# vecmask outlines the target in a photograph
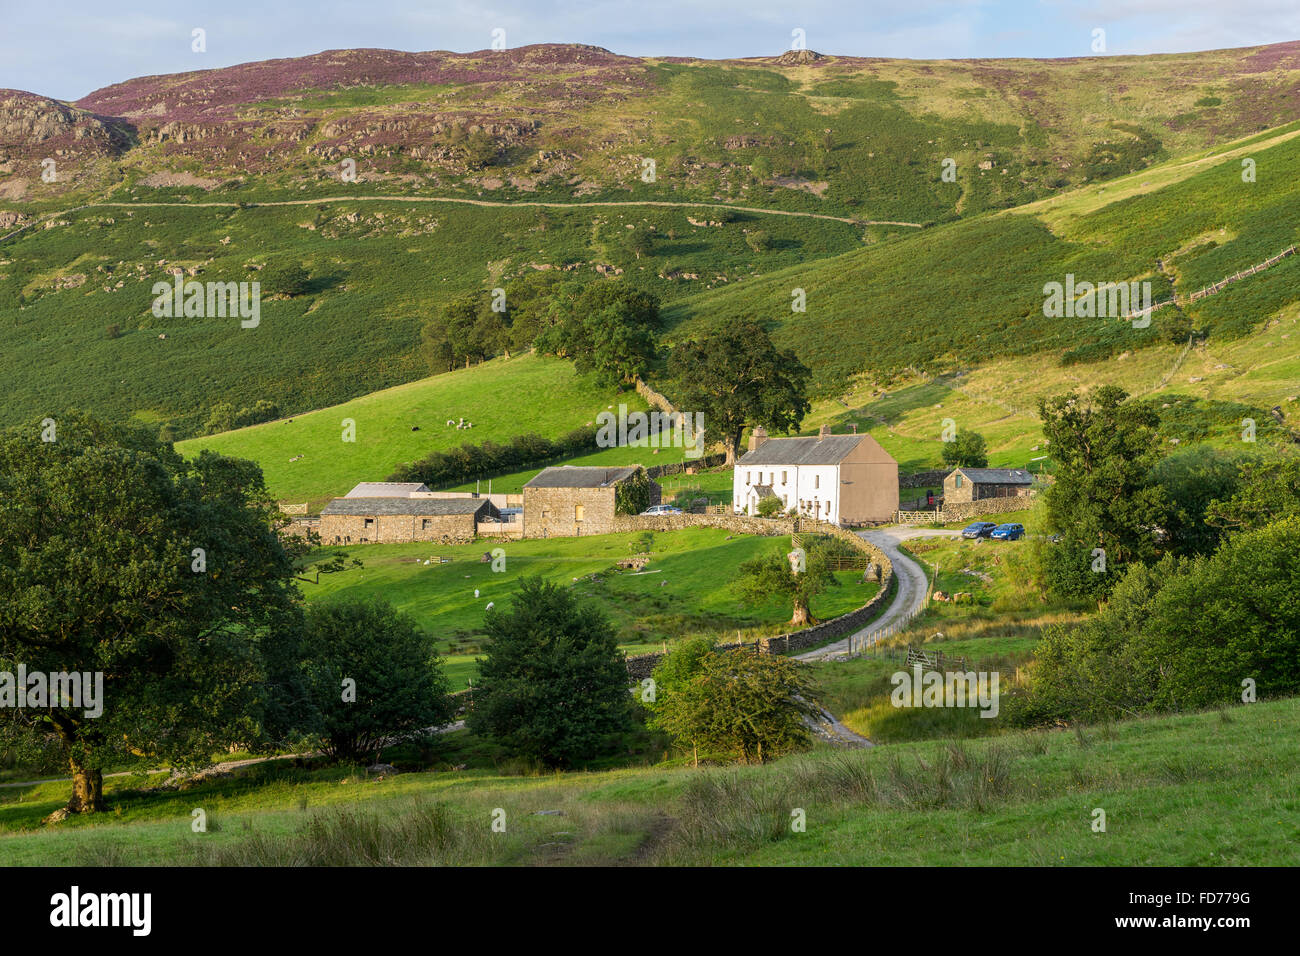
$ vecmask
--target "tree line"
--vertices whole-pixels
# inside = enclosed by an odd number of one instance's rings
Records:
[[[1300,608],[1293,599],[1300,582],[1300,456],[1292,444],[1231,454],[1205,445],[1165,456],[1158,434],[1159,414],[1153,402],[1130,399],[1122,389],[1105,385],[1084,398],[1074,392],[1041,401],[1040,410],[1058,471],[1045,495],[1048,529],[1056,538],[1034,543],[1046,591],[1062,598],[1096,602],[1098,612],[1077,625],[1053,625],[1038,646],[1027,682],[1009,700],[1011,719],[1025,724],[1114,719],[1146,713],[1201,708],[1300,692]]]

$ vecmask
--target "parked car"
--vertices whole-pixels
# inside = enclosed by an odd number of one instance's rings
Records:
[[[979,538],[988,538],[997,526],[994,522],[977,521],[963,529],[961,533],[962,537],[970,539]]]
[[[640,514],[650,516],[674,515],[683,514],[682,509],[669,505],[665,505],[661,504],[652,506]]]
[[[999,525],[991,532],[990,538],[1000,540],[1017,540],[1023,537],[1025,533],[1024,525],[1017,523],[1007,523]]]

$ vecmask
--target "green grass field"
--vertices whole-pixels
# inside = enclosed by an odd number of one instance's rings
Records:
[[[1300,863],[1300,770],[1291,753],[1300,718],[1300,698],[1207,712],[1145,719],[1077,730],[1018,732],[973,741],[904,743],[864,751],[834,752],[824,749],[762,767],[699,769],[667,765],[564,774],[475,769],[409,773],[378,780],[350,768],[299,769],[273,765],[180,792],[143,790],[131,777],[105,781],[114,809],[105,818],[71,820],[55,829],[39,827],[39,820],[66,800],[66,783],[0,790],[0,865],[263,864],[566,864],[1196,866],[1293,865]],[[198,806],[208,812],[209,832],[193,834],[191,811]],[[507,833],[490,832],[494,808],[506,811]],[[792,832],[791,810],[806,811],[806,833]],[[1091,829],[1096,807],[1108,814],[1105,833]]]
[[[348,556],[361,558],[365,567],[320,576],[320,584],[300,583],[300,589],[308,603],[341,596],[381,597],[412,616],[435,637],[440,653],[446,654],[448,672],[459,689],[476,670],[475,658],[484,649],[482,623],[487,603],[507,608],[522,578],[534,576],[572,587],[579,599],[596,605],[612,620],[624,651],[631,654],[655,651],[683,637],[713,634],[725,642],[784,632],[792,608],[778,599],[752,605],[734,593],[732,585],[740,564],[762,553],[789,550],[789,538],[730,535],[719,529],[689,528],[674,532],[654,534],[650,560],[642,572],[620,571],[614,562],[631,556],[637,533],[496,543],[486,540],[471,545],[442,546],[426,544],[370,545],[342,549]],[[835,572],[841,586],[827,590],[812,602],[814,616],[830,619],[861,606],[877,592],[879,584],[862,582],[859,572]],[[491,563],[480,563],[481,555],[498,546],[506,553],[505,571],[493,572]],[[323,559],[341,549],[326,548]],[[439,565],[437,556],[453,558]]]
[[[575,374],[571,363],[529,353],[425,379],[366,395],[343,405],[177,444],[182,454],[193,455],[204,449],[257,461],[262,467],[269,489],[279,499],[290,502],[310,502],[314,510],[327,499],[345,493],[359,481],[384,481],[396,465],[467,443],[497,441],[532,432],[553,437],[594,422],[596,414],[622,402],[637,410],[647,408],[638,395],[595,388]],[[343,419],[355,421],[355,442],[343,442]],[[475,425],[470,429],[449,428],[445,422],[463,418]]]

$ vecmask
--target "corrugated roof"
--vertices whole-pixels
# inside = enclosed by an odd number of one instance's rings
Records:
[[[597,488],[611,486],[635,474],[640,466],[634,465],[620,468],[610,468],[587,466],[555,466],[546,468],[523,486],[526,488]]]
[[[385,516],[389,515],[418,516],[443,516],[473,514],[482,508],[490,507],[490,503],[486,498],[474,499],[442,499],[394,497],[360,497],[356,498],[336,498],[322,509],[321,515]]]
[[[370,497],[405,497],[415,492],[428,492],[429,490],[423,483],[413,482],[404,483],[386,482],[362,482],[355,486],[345,497],[349,498]]]
[[[1032,474],[1026,470],[1016,469],[972,468],[961,468],[959,469],[972,483],[1007,484],[1032,484],[1033,480]]]
[[[749,466],[782,465],[829,465],[838,464],[854,450],[858,444],[868,438],[867,434],[855,435],[830,435],[823,438],[813,437],[769,438],[756,449],[748,452],[738,460],[738,465]]]

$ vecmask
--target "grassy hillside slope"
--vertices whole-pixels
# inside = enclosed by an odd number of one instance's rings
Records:
[[[0,377],[7,385],[0,425],[42,417],[75,406],[174,425],[182,438],[196,434],[213,406],[226,401],[239,408],[270,399],[287,415],[333,404],[430,374],[419,352],[421,325],[453,297],[505,285],[510,278],[539,269],[567,268],[573,278],[598,279],[597,269],[622,269],[625,280],[670,301],[689,290],[859,246],[859,232],[845,223],[783,216],[765,218],[762,225],[773,246],[761,256],[746,245],[746,230],[754,228],[760,216],[739,214],[722,226],[692,226],[693,210],[641,207],[548,210],[383,201],[268,207],[97,207],[76,212],[0,245],[0,326],[11,345],[0,356]],[[285,299],[273,283],[262,285],[260,326],[243,329],[238,318],[153,316],[154,283],[172,281],[171,269],[183,269],[199,282],[259,281],[259,268],[272,261],[301,263],[312,276],[306,293]],[[632,224],[651,224],[659,235],[652,255],[638,259],[620,244]]]
[[[575,374],[569,362],[528,353],[374,392],[346,403],[286,419],[178,443],[180,452],[190,456],[204,449],[257,461],[262,467],[269,490],[282,500],[319,506],[325,499],[344,494],[359,481],[384,481],[398,463],[416,460],[431,452],[489,440],[500,441],[531,432],[554,436],[594,422],[597,413],[621,402],[642,410],[648,406],[634,393],[619,393],[595,388]],[[343,442],[343,419],[355,421],[355,442]],[[462,419],[473,423],[473,429],[458,429],[445,423]]]
[[[1300,45],[1285,45],[1172,56],[990,61],[896,61],[798,53],[733,61],[638,59],[592,48],[549,45],[465,54],[359,50],[130,81],[93,93],[73,108],[27,94],[0,95],[0,236],[33,225],[0,242],[0,323],[11,344],[0,360],[9,393],[0,424],[41,417],[78,405],[169,425],[182,437],[196,434],[213,405],[275,401],[286,415],[331,405],[423,375],[418,333],[422,321],[451,298],[547,266],[590,279],[614,271],[670,301],[725,286],[762,315],[786,315],[795,277],[811,295],[802,326],[822,385],[857,372],[926,362],[945,355],[1065,346],[1071,336],[1046,332],[1025,319],[1035,302],[1023,289],[1067,268],[1119,278],[1147,276],[1165,247],[1167,215],[1098,246],[1094,231],[1111,229],[1104,210],[1062,234],[1050,214],[990,221],[983,211],[1039,201],[1171,158],[1179,160],[1293,119],[1300,108]],[[1193,283],[1265,250],[1286,222],[1290,193],[1263,167],[1254,192],[1184,205],[1179,242],[1201,242],[1180,278]],[[298,261],[313,274],[308,293],[287,299],[266,287],[261,328],[249,330],[222,319],[154,319],[151,286],[180,267],[201,281],[250,280],[271,259]],[[435,201],[716,203],[850,220],[647,205],[569,208],[455,205]],[[47,144],[22,138],[38,120],[67,140],[54,183],[33,174]],[[623,238],[635,224],[653,231],[650,254],[630,253]],[[897,242],[913,229],[866,222],[934,223],[975,217]],[[824,259],[827,267],[753,284],[753,277]],[[735,312],[733,297],[684,308],[682,315]],[[1210,252],[1204,232],[1251,233]],[[865,333],[891,341],[884,351],[860,347]],[[359,160],[356,180],[339,176],[343,158]],[[1010,258],[1018,267],[984,275],[988,263]],[[828,260],[863,245],[854,260]],[[941,175],[951,158],[956,181]]]
[[[1042,351],[1066,352],[1076,362],[1098,359],[1175,338],[1176,310],[1156,311],[1149,328],[1137,329],[1118,319],[1044,317],[1044,283],[1066,281],[1067,274],[1098,284],[1150,280],[1154,301],[1170,297],[1170,279],[1183,296],[1274,255],[1300,240],[1300,185],[1288,171],[1300,163],[1300,140],[1288,128],[1248,147],[1257,169],[1257,181],[1243,182],[1239,150],[1228,149],[1144,190],[1145,172],[1105,187],[1118,201],[1078,213],[1049,204],[948,224],[829,260],[763,276],[737,288],[713,290],[677,304],[669,311],[678,337],[750,314],[775,320],[777,342],[794,349],[812,369],[822,395],[836,394],[852,376],[865,370],[883,376],[909,369],[944,371]],[[1187,308],[1193,325],[1220,340],[1240,335],[1300,296],[1300,257],[1294,257]],[[807,293],[807,313],[791,312],[792,289]]]
[[[968,743],[915,743],[845,753],[823,750],[763,767],[696,770],[663,766],[571,774],[514,775],[489,768],[403,774],[376,781],[345,768],[307,771],[273,765],[178,792],[134,790],[131,777],[105,780],[105,790],[120,809],[111,821],[73,818],[56,829],[41,829],[38,820],[66,801],[66,783],[0,790],[0,863],[7,865],[180,864],[452,864],[687,864],[1155,866],[1297,865],[1300,808],[1294,796],[1300,777],[1290,749],[1300,723],[1300,700],[1288,698],[1213,712],[1136,720],[1082,731],[1016,733]],[[190,832],[190,810],[199,804],[208,810],[208,833]],[[491,833],[486,821],[499,806],[511,821],[506,835]],[[807,811],[806,833],[791,832],[793,807]],[[1093,809],[1106,809],[1107,831],[1093,832]]]

